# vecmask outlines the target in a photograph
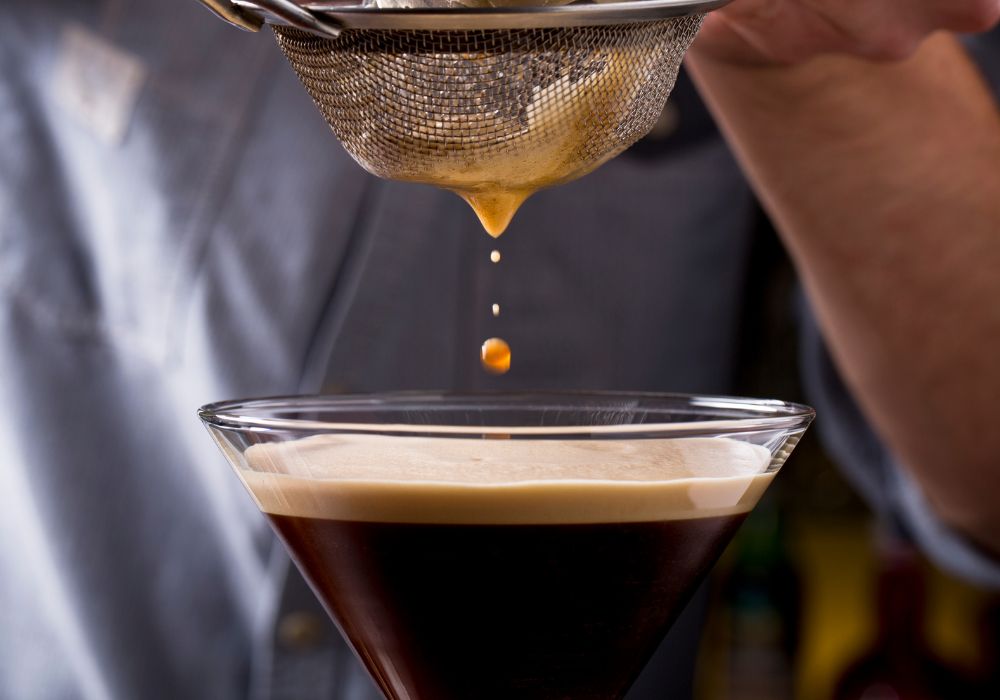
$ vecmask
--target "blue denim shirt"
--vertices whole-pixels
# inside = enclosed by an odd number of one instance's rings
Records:
[[[193,2],[138,0],[8,0],[0,14],[0,407],[0,698],[75,698],[376,698],[372,685],[329,625],[269,529],[194,417],[195,407],[220,398],[305,392],[424,388],[561,387],[721,392],[731,391],[754,221],[753,197],[723,144],[682,89],[679,132],[611,162],[590,177],[530,199],[502,241],[503,265],[484,264],[492,246],[465,205],[450,193],[373,179],[343,153],[267,35],[245,35],[213,19]],[[918,524],[918,537],[956,569],[996,582],[998,569],[970,552],[910,501],[885,495],[902,491],[876,478],[872,501]],[[817,335],[805,331],[803,350],[819,408],[835,404],[837,425],[864,427],[829,367]],[[502,335],[515,347],[515,370],[500,380],[480,373],[475,349],[487,335]],[[845,467],[861,475],[896,472],[875,441],[845,459]],[[494,300],[504,307],[498,320],[488,312]]]

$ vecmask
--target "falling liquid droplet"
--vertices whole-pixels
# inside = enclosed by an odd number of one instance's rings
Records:
[[[493,249],[490,254],[490,260],[495,264],[500,262],[501,258],[501,254],[499,250]]]
[[[481,354],[481,363],[484,369],[489,372],[495,374],[504,374],[509,371],[511,360],[511,350],[509,346],[503,339],[497,338],[491,338],[482,343]]]
[[[498,303],[494,303],[493,305],[492,303],[492,315],[497,318],[500,314],[500,306]]]

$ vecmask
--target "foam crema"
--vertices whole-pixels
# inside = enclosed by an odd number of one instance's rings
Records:
[[[726,438],[640,439],[491,439],[345,434],[315,436],[293,441],[255,445],[247,449],[239,473],[262,511],[268,514],[351,521],[441,524],[570,524],[661,521],[741,514],[751,510],[772,479],[770,452],[764,447]]]

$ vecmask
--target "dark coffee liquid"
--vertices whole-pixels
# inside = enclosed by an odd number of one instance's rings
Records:
[[[388,698],[422,700],[538,699],[609,700],[624,695],[689,597],[743,520],[745,514],[658,522],[566,525],[445,525],[354,522],[274,515],[268,516],[322,600]]]

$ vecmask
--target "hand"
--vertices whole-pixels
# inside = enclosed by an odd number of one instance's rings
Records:
[[[878,61],[893,61],[908,58],[929,34],[939,30],[958,32],[978,32],[988,30],[1000,20],[1000,0],[735,0],[732,4],[709,15],[694,47],[696,55],[743,64],[799,64],[821,54],[841,53]]]

